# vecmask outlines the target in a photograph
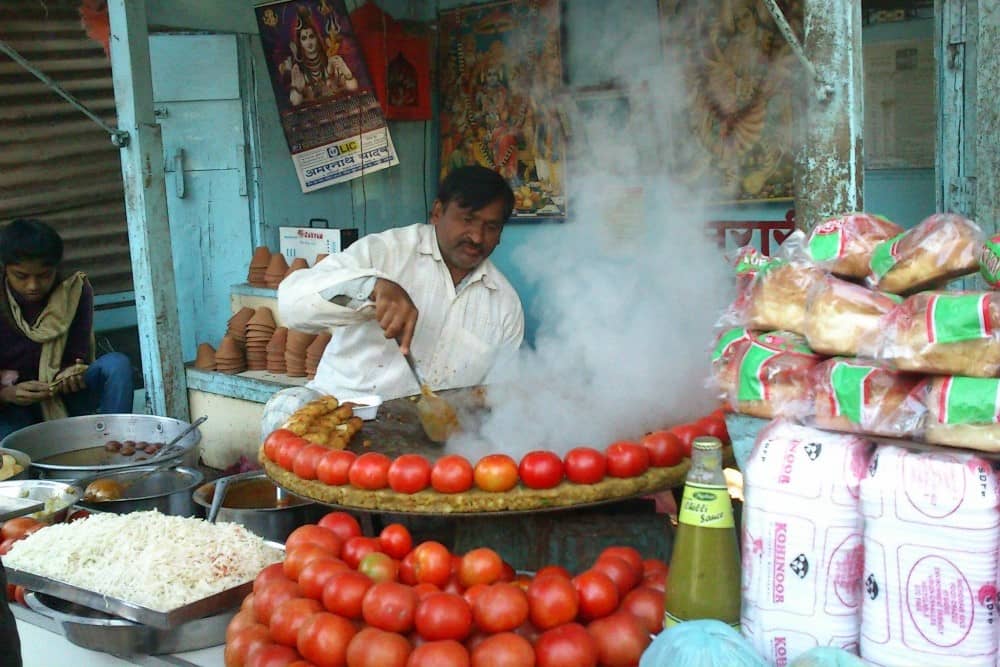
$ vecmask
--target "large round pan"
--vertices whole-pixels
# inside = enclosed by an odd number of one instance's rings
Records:
[[[112,440],[156,443],[163,446],[191,425],[187,422],[167,417],[136,414],[112,414],[73,417],[39,423],[14,432],[0,442],[0,447],[15,449],[25,453],[30,457],[32,474],[41,478],[79,479],[110,471],[144,465],[151,455],[139,451],[130,456],[106,450],[105,445]],[[176,453],[157,460],[157,464],[172,461],[192,466],[197,464],[200,429],[195,429],[179,441],[172,451]]]

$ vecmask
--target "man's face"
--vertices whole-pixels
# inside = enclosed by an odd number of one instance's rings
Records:
[[[504,221],[503,199],[498,199],[478,210],[474,211],[453,201],[444,206],[440,201],[435,201],[431,216],[431,222],[436,228],[438,244],[442,255],[456,283],[485,260],[499,243]]]
[[[29,260],[19,263],[5,265],[5,272],[7,283],[14,292],[27,302],[37,303],[45,300],[52,288],[56,278],[57,270],[56,266],[47,266],[38,260]]]

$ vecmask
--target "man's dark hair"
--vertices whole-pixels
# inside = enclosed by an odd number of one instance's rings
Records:
[[[445,208],[452,201],[476,211],[499,199],[503,199],[505,221],[511,216],[514,206],[514,194],[506,180],[497,172],[482,166],[466,166],[455,169],[448,174],[439,187],[437,198]]]
[[[63,241],[57,232],[47,224],[35,219],[15,219],[0,230],[0,261],[4,266],[34,260],[39,261],[45,266],[57,266],[63,259]]]

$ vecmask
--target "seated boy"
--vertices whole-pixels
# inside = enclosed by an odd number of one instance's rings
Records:
[[[5,380],[0,387],[0,439],[16,430],[41,421],[92,413],[131,413],[133,397],[132,370],[128,357],[117,352],[104,355],[94,361],[93,326],[93,291],[84,274],[79,272],[64,278],[59,272],[63,254],[63,241],[55,230],[38,220],[17,219],[0,229],[0,263],[3,269],[3,286],[0,290],[0,369],[4,369]]]

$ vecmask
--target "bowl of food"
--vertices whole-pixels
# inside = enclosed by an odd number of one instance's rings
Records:
[[[27,479],[31,459],[26,453],[14,449],[0,448],[0,481]]]
[[[344,399],[341,403],[351,405],[353,410],[353,414],[366,421],[373,420],[376,418],[379,406],[383,403],[382,397],[378,395],[365,395]]]
[[[71,506],[78,502],[82,493],[78,487],[69,483],[53,480],[23,479],[0,482],[0,497],[20,499],[29,499],[45,503],[42,509],[31,514],[31,517],[46,523],[58,523],[65,519]]]

